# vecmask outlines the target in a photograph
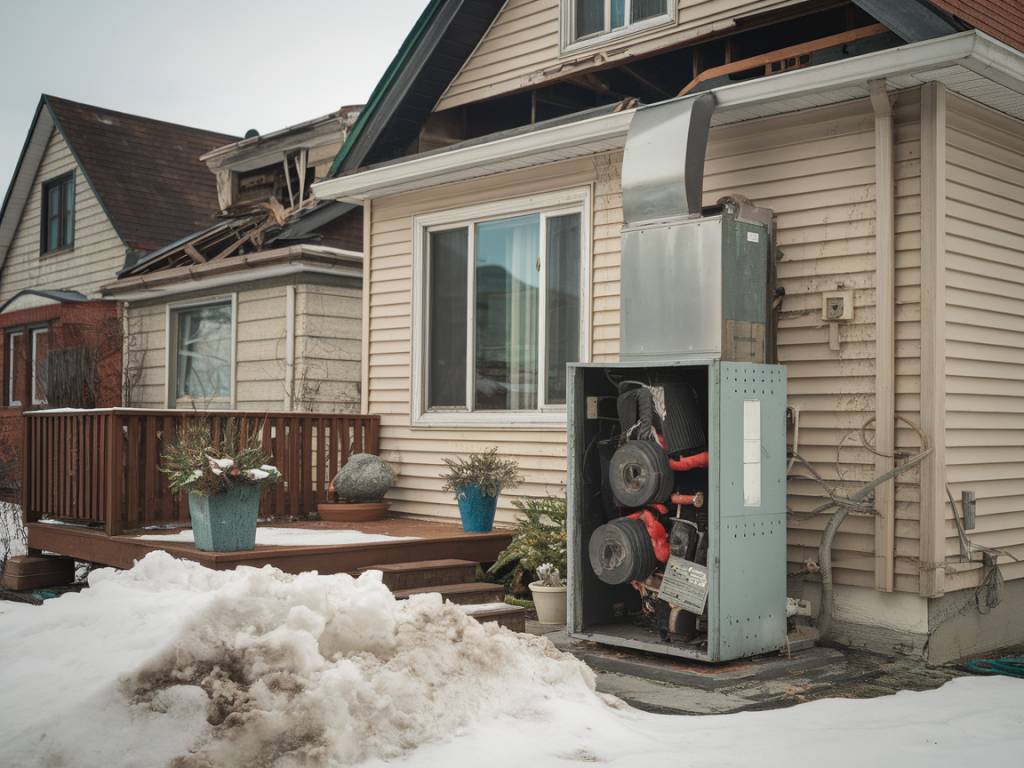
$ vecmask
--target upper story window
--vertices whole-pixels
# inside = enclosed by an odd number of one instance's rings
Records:
[[[563,34],[563,49],[580,46],[609,37],[621,35],[673,21],[674,0],[562,0]]]
[[[586,199],[575,199],[529,200],[520,208],[510,203],[499,214],[487,209],[463,211],[436,223],[416,222],[422,239],[417,261],[416,302],[421,311],[423,331],[415,343],[419,363],[414,374],[414,418],[421,423],[554,423],[564,419],[566,396],[566,364],[582,360],[587,323],[584,306],[586,279]]]
[[[74,200],[75,194],[74,173],[72,172],[43,183],[41,218],[42,222],[41,241],[41,253],[47,253],[72,247],[74,239]]]
[[[190,306],[176,307],[170,310],[171,350],[172,369],[169,380],[170,406],[225,404],[231,400],[233,380],[233,302],[221,300]]]

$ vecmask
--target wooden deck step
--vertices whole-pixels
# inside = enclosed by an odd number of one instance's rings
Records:
[[[17,556],[9,558],[3,571],[2,586],[13,591],[29,590],[71,584],[74,580],[75,573],[74,560],[66,557],[50,556]]]
[[[393,593],[396,598],[403,599],[416,594],[440,593],[444,599],[460,605],[497,603],[502,601],[504,597],[504,586],[497,584],[478,582],[463,583],[396,590]]]
[[[489,603],[485,604],[464,606],[464,610],[478,621],[482,623],[494,622],[515,632],[525,632],[526,612],[524,608],[503,603]]]
[[[383,575],[383,583],[393,591],[426,588],[468,583],[475,580],[477,563],[472,561],[452,559],[435,560],[366,566],[359,571],[380,570]]]

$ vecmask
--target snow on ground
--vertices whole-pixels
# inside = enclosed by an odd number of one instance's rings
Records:
[[[368,534],[357,530],[341,529],[312,529],[257,526],[256,545],[291,546],[304,546],[362,544],[391,541],[411,540],[416,537],[398,537],[379,534]],[[146,534],[137,538],[164,542],[181,542],[192,543],[194,539],[192,529],[186,529],[172,534]]]
[[[593,675],[578,661],[557,651],[547,640],[477,623],[433,594],[396,602],[375,573],[360,576],[287,575],[270,568],[215,572],[155,551],[129,571],[99,570],[89,575],[89,589],[48,601],[41,607],[0,608],[0,760],[4,765],[228,767],[365,765],[422,768],[437,766],[564,766],[586,762],[612,766],[789,766],[805,763],[879,768],[894,765],[964,766],[979,758],[1016,764],[1024,750],[1024,682],[1006,679],[958,679],[939,690],[860,701],[828,700],[775,711],[702,718],[644,714],[593,692]]]
[[[19,505],[6,502],[0,502],[0,562],[7,557],[24,555],[27,551],[27,534],[21,518],[21,509]]]

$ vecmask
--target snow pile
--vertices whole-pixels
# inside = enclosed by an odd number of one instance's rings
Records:
[[[546,697],[592,697],[593,678],[586,666],[556,651],[549,641],[479,624],[435,594],[397,602],[375,573],[351,576],[288,575],[270,567],[217,572],[154,551],[129,572],[102,570],[90,574],[90,589],[3,617],[16,631],[0,633],[0,654],[23,662],[0,670],[0,709],[15,716],[0,719],[4,758],[17,765],[42,763],[65,766],[138,765],[142,748],[146,764],[186,767],[347,765],[371,758],[393,758],[424,743],[455,734],[474,721],[511,713],[532,713]]]
[[[318,546],[360,544],[410,540],[416,537],[398,537],[380,534],[370,534],[350,529],[312,529],[277,527],[257,527],[256,545],[285,546]],[[137,537],[141,539],[170,543],[179,542],[194,543],[193,531],[189,528],[172,534],[148,534]]]
[[[428,594],[398,603],[375,575],[351,576],[286,575],[272,568],[215,572],[155,551],[128,572],[93,571],[89,590],[48,601],[42,607],[0,606],[0,657],[13,662],[0,665],[0,764],[16,766],[172,766],[179,768],[338,766],[354,764],[390,768],[566,766],[577,762],[624,768],[636,766],[782,766],[827,764],[831,768],[901,765],[961,768],[984,754],[986,761],[1017,765],[1024,750],[1024,682],[1006,679],[958,679],[939,690],[858,701],[826,700],[775,711],[708,717],[677,717],[642,713],[593,693],[593,676],[582,664],[556,651],[548,641],[478,624],[457,607]]]

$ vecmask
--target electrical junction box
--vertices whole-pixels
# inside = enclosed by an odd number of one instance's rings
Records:
[[[783,366],[710,360],[569,365],[568,377],[568,627],[572,637],[627,648],[712,662],[736,659],[781,650],[786,644],[786,538],[785,469],[786,374]],[[706,546],[706,554],[690,560],[673,555],[664,565],[658,596],[688,627],[686,637],[658,628],[645,608],[645,594],[630,583],[608,584],[596,575],[589,546],[595,530],[628,511],[611,508],[607,502],[607,444],[617,442],[616,382],[644,383],[668,391],[682,387],[694,394],[697,414],[706,435],[708,461],[705,469],[675,475],[680,491],[703,493],[702,505],[691,513]]]

